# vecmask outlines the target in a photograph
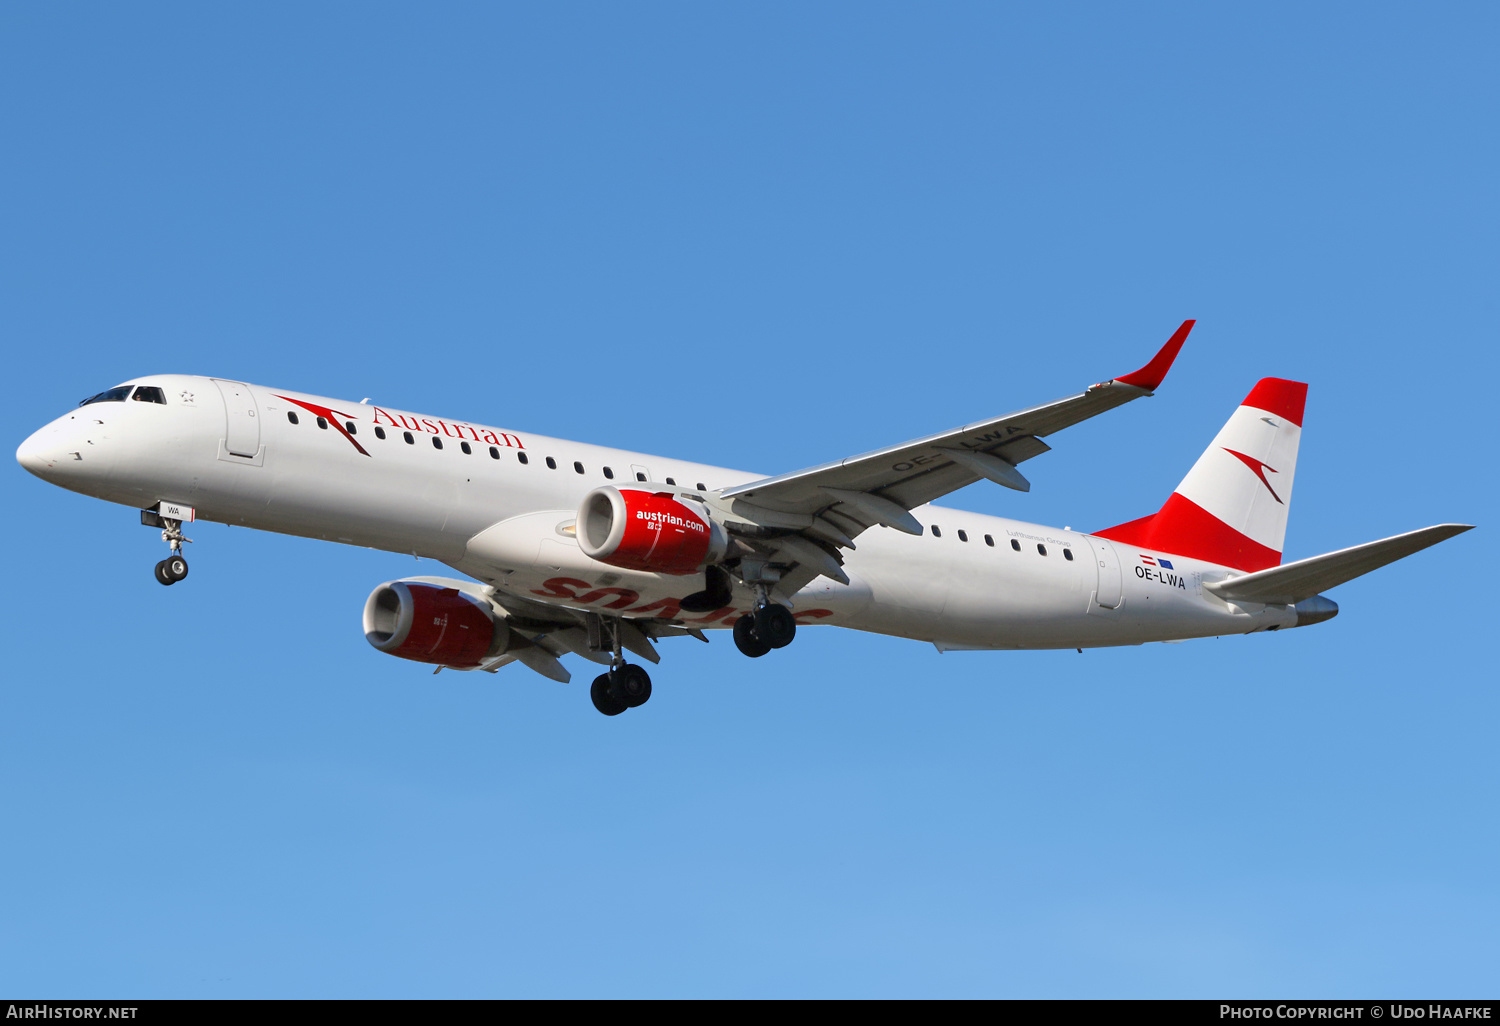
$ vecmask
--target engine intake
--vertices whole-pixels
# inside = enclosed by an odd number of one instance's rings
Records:
[[[628,569],[676,575],[694,574],[723,556],[728,544],[728,535],[703,504],[666,492],[654,492],[605,486],[592,490],[583,500],[576,518],[578,543],[584,553],[595,560]]]
[[[366,601],[363,618],[365,637],[375,649],[406,659],[458,668],[472,668],[509,648],[510,632],[504,620],[497,618],[486,602],[457,588],[419,581],[405,580],[385,583],[376,588]]]

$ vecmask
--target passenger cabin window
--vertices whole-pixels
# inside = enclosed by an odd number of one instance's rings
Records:
[[[441,438],[434,436],[432,439],[433,448],[440,450],[444,447],[443,446]]]
[[[1021,551],[1021,547],[1019,541],[1016,539],[1011,539],[1010,543],[1013,550],[1017,552]]]
[[[584,468],[581,462],[575,461],[573,465],[575,472],[581,475],[585,473]]]
[[[524,452],[519,452],[516,457],[520,463],[524,465],[529,463],[529,456]]]
[[[606,479],[614,479],[614,473],[612,469],[607,466],[603,468],[603,473]]]
[[[546,465],[550,469],[556,469],[557,467],[556,461],[553,457],[549,456],[545,458]]]
[[[939,527],[935,524],[931,526],[931,532],[934,537],[941,537],[941,532]]]
[[[96,403],[105,402],[125,401],[134,386],[122,385],[97,394],[79,402],[79,407]]]
[[[1047,552],[1046,548],[1044,544],[1038,543],[1036,547],[1039,555],[1046,556]]]
[[[987,546],[994,547],[995,543],[993,538],[990,534],[985,534],[984,537]]]
[[[472,454],[472,449],[470,445],[467,441],[462,442],[460,447],[463,453],[466,455]]]
[[[299,419],[296,413],[292,411],[288,411],[287,416],[288,421],[293,425],[297,425],[299,423]]]
[[[967,542],[968,538],[967,534],[965,530],[958,530],[957,535],[958,539],[962,542]]]
[[[706,485],[700,482],[697,485],[698,490],[703,491],[707,491]]]
[[[328,426],[327,420],[324,417],[320,416],[316,418],[317,427],[326,430]]]
[[[1074,557],[1070,549],[1065,548],[1063,551],[1064,558],[1068,561],[1072,561]]]
[[[669,485],[675,486],[676,484],[675,480],[670,476],[665,478],[665,482]]]
[[[646,478],[645,474],[641,472],[637,472],[635,476],[638,482],[645,482]]]
[[[166,401],[162,388],[155,386],[140,386],[132,397],[134,401],[148,402],[165,405]]]
[[[500,458],[500,454],[498,448],[492,445],[489,449],[489,453],[492,459],[499,460]]]
[[[380,426],[376,426],[374,429],[374,433],[377,438],[383,440],[387,437],[384,428]]]
[[[348,432],[351,436],[357,434],[356,426],[351,420],[350,422],[346,422],[345,427]]]
[[[414,444],[414,437],[410,431],[404,431],[403,434],[404,439],[407,444]]]

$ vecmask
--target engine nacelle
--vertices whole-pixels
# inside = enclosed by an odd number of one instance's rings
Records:
[[[728,546],[728,535],[703,504],[668,493],[603,486],[592,490],[583,500],[576,518],[576,537],[583,552],[591,558],[622,568],[675,575],[698,573],[708,564],[722,558]]]
[[[458,668],[474,668],[486,659],[504,653],[510,642],[509,628],[502,618],[497,618],[486,600],[444,583],[413,579],[388,582],[376,588],[366,602],[363,618],[365,637],[377,650],[406,659]]]

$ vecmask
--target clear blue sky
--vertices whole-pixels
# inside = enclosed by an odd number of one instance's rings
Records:
[[[1497,168],[1494,4],[1027,5],[839,4],[9,4],[0,9],[0,194],[4,197],[0,284],[10,388],[0,416],[12,445],[89,393],[152,371],[212,374],[769,472],[789,471],[1055,397],[1138,366],[1186,316],[1201,322],[1160,394],[1055,437],[1026,495],[975,485],[953,505],[1094,530],[1155,510],[1256,378],[1271,374],[1312,383],[1286,555],[1297,558],[1425,525],[1463,519],[1481,529],[1337,590],[1339,619],[1279,635],[1084,652],[938,655],[929,645],[808,629],[789,650],[752,662],[725,638],[667,643],[651,705],[613,721],[595,714],[584,692],[512,667],[495,676],[428,672],[370,649],[358,628],[363,599],[381,580],[440,567],[373,552],[199,523],[188,582],[163,590],[150,573],[165,550],[132,512],[49,487],[10,463],[0,512],[12,557],[0,609],[6,656],[0,713],[0,993],[18,996],[1493,996],[1500,982],[1494,602]]]

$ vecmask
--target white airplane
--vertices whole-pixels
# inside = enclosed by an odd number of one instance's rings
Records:
[[[159,528],[172,553],[155,568],[166,586],[186,578],[182,527],[202,519],[416,555],[443,562],[474,580],[415,577],[380,584],[364,605],[365,637],[381,652],[443,668],[494,671],[513,661],[558,681],[571,679],[558,658],[570,652],[610,668],[592,682],[592,703],[607,716],[643,704],[651,695],[651,678],[623,652],[657,663],[656,639],[728,628],[742,653],[757,658],[791,643],[799,624],[826,624],[931,642],[939,651],[1098,647],[1277,630],[1327,621],[1338,607],[1321,592],[1471,528],[1440,525],[1281,565],[1307,385],[1274,378],[1259,381],[1158,513],[1090,534],[931,505],[933,500],[984,478],[1019,492],[1030,490],[1017,465],[1050,449],[1042,438],[1137,398],[1154,394],[1193,326],[1189,319],[1145,367],[1060,400],[813,468],[771,477],[210,377],[165,375],[136,379],[95,395],[27,439],[16,452],[23,468],[57,486],[140,509],[143,523]]]

